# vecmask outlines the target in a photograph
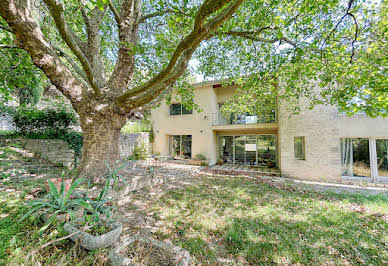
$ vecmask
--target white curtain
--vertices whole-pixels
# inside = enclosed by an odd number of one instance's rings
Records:
[[[353,176],[353,148],[352,139],[348,138],[345,138],[341,140],[341,155],[342,171],[342,175],[347,176]]]

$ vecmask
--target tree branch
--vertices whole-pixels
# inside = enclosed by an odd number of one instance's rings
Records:
[[[107,9],[101,10],[97,7],[92,10],[90,16],[84,5],[84,0],[81,0],[80,5],[81,13],[86,26],[87,38],[87,44],[84,50],[85,55],[91,67],[91,70],[95,79],[96,84],[100,89],[106,85],[106,79],[105,72],[100,53],[101,51],[101,42],[99,32],[99,28],[102,20],[106,13]]]
[[[75,72],[87,83],[88,81],[87,77],[85,73],[77,64],[70,55],[64,52],[61,48],[54,46],[54,49],[56,49],[61,57],[65,58],[67,62],[71,65]]]
[[[114,6],[110,0],[108,4],[110,9],[114,15],[116,22],[118,25],[119,27],[120,21],[120,15],[117,10]]]
[[[139,22],[138,22],[141,16],[141,1],[135,0],[123,0],[121,5],[118,25],[119,43],[119,48],[117,61],[113,72],[107,86],[111,89],[110,93],[116,96],[124,92],[128,87],[129,83],[132,78],[134,69],[134,54],[133,49],[137,43]]]
[[[87,58],[82,50],[75,40],[74,33],[69,29],[64,17],[63,11],[64,11],[63,5],[55,0],[43,0],[49,8],[51,14],[55,22],[57,28],[63,39],[70,49],[77,57],[80,61],[83,68],[90,84],[98,98],[101,94],[101,90],[97,85],[94,79],[92,68]]]
[[[323,48],[329,38],[334,34],[338,27],[347,16],[350,16],[353,20],[356,26],[354,38],[351,44],[352,48],[351,58],[350,59],[350,63],[352,63],[355,51],[355,49],[354,45],[357,39],[358,35],[358,24],[356,18],[350,11],[351,8],[353,4],[354,0],[349,0],[346,12],[340,19],[336,24],[335,26],[330,32],[324,40],[320,48],[321,52],[321,56],[323,57]]]
[[[295,47],[297,46],[296,43],[285,37],[279,38],[269,39],[256,36],[262,31],[253,32],[251,31],[230,31],[228,32],[217,32],[216,35],[221,35],[234,36],[241,37],[252,40],[254,41],[267,43],[272,44],[279,41],[280,42],[285,42]]]
[[[29,9],[30,5],[31,5],[30,0],[21,0],[17,1],[9,0],[2,0],[0,3],[0,16],[7,21],[11,28],[18,46],[28,52],[36,66],[42,69],[53,85],[54,85],[69,99],[76,110],[81,107],[83,99],[87,89],[79,79],[70,71],[66,65],[61,62],[55,50],[45,38],[36,20]]]
[[[139,19],[139,23],[143,23],[146,20],[154,17],[166,15],[165,14],[173,13],[177,14],[188,15],[185,12],[176,10],[168,9],[166,10],[158,11],[156,12],[145,15],[144,15]]]
[[[177,79],[186,71],[188,63],[194,52],[201,42],[209,36],[213,34],[217,28],[235,12],[244,0],[207,0],[200,8],[197,14],[193,29],[191,33],[179,43],[166,68],[154,77],[145,83],[125,93],[117,98],[117,101],[120,106],[126,110],[130,110],[148,103],[157,97],[167,88],[176,82]],[[220,10],[222,10],[214,17],[206,22],[206,18]]]
[[[24,49],[20,47],[15,45],[1,44],[0,45],[0,49]]]

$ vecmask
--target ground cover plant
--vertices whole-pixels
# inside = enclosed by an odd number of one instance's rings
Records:
[[[152,231],[152,236],[189,250],[194,265],[222,265],[227,263],[244,265],[273,264],[356,264],[385,265],[388,261],[388,194],[367,195],[330,192],[314,192],[286,184],[278,185],[263,179],[222,175],[203,175],[190,185],[176,187],[159,195],[146,192],[133,194],[131,202],[140,201],[147,207],[142,211],[155,220],[155,226]],[[60,222],[49,226],[41,235],[39,231],[43,224],[38,218],[31,217],[19,222],[21,217],[27,212],[26,202],[46,195],[44,182],[45,178],[38,177],[34,179],[15,182],[10,179],[0,179],[0,265],[18,264],[41,265],[100,265],[107,264],[109,249],[102,249],[88,252],[67,238]],[[3,147],[2,151],[1,162],[18,155],[11,147]],[[130,228],[131,235],[143,229]],[[101,205],[90,202],[95,209],[100,209]],[[95,218],[89,215],[85,221],[89,223]],[[61,171],[57,170],[57,176],[61,176]],[[56,175],[53,168],[51,177]],[[95,233],[96,228],[90,228]],[[97,231],[99,235],[105,232]],[[147,246],[143,251],[148,252]]]
[[[107,254],[108,250],[96,250],[89,253],[79,246],[74,244],[71,240],[66,238],[68,235],[63,229],[61,221],[51,221],[44,230],[41,230],[45,223],[40,219],[38,215],[32,215],[22,220],[20,219],[32,209],[25,203],[32,200],[43,204],[50,203],[40,199],[51,196],[46,194],[45,185],[46,178],[61,177],[63,169],[51,166],[51,169],[44,171],[48,174],[35,175],[31,175],[31,179],[23,179],[19,180],[10,175],[0,179],[0,265],[27,265],[50,264],[54,263],[57,265],[87,265],[107,263]],[[0,170],[12,167],[14,172],[19,172],[26,173],[23,164],[16,164],[15,161],[19,162],[22,161],[27,162],[32,158],[24,158],[11,147],[16,145],[11,145],[8,147],[0,147]],[[60,206],[68,205],[69,201],[67,194],[57,190],[52,196],[52,200],[59,204],[54,204]],[[71,177],[74,173],[66,171],[65,175]],[[54,191],[55,187],[51,187],[50,191]],[[43,167],[50,167],[49,164]],[[64,208],[65,212],[69,209]]]
[[[355,264],[384,265],[388,263],[388,195],[363,195],[339,194],[331,192],[308,192],[285,188],[280,189],[263,183],[236,177],[217,176],[205,179],[199,184],[168,192],[157,201],[150,202],[147,210],[161,223],[154,235],[162,239],[167,239],[189,251],[196,264],[216,264],[230,260],[234,263],[257,265],[262,264],[332,264],[336,265]]]

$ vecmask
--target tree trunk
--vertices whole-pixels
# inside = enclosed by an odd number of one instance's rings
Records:
[[[126,120],[125,116],[114,114],[103,114],[105,115],[98,114],[93,116],[80,114],[81,126],[83,133],[83,139],[82,156],[78,171],[80,177],[85,177],[93,180],[102,176],[107,173],[107,168],[105,162],[112,168],[120,157],[120,152],[119,143],[120,131]]]

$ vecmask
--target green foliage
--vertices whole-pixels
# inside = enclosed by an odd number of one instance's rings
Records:
[[[200,166],[209,166],[208,162],[204,161],[201,161],[200,164]]]
[[[35,200],[28,203],[30,208],[28,212],[23,215],[20,219],[20,222],[27,218],[31,216],[36,214],[40,210],[44,209],[45,213],[49,214],[50,216],[47,222],[40,228],[39,233],[44,232],[56,219],[57,215],[64,214],[68,214],[71,218],[75,218],[74,212],[76,208],[83,208],[88,210],[92,210],[92,206],[83,199],[79,197],[75,199],[70,198],[70,196],[74,195],[74,190],[82,183],[86,181],[81,178],[73,181],[68,191],[65,190],[65,180],[63,175],[62,177],[62,182],[59,191],[55,185],[51,180],[48,180],[49,189],[49,193],[47,198],[43,199]]]
[[[0,113],[7,113],[11,115],[15,124],[20,130],[16,132],[14,131],[1,131],[0,136],[4,137],[13,138],[21,137],[35,139],[61,139],[67,142],[70,148],[74,150],[76,159],[78,159],[81,155],[83,140],[83,135],[79,132],[69,131],[69,126],[75,125],[77,122],[77,118],[74,111],[68,106],[64,104],[56,104],[52,106],[41,110],[34,107],[25,107],[27,106],[12,107],[4,105],[0,105]]]
[[[132,152],[131,159],[136,160],[144,160],[148,157],[149,153],[146,145],[142,140],[141,142],[137,144],[134,148]]]
[[[116,163],[112,166],[108,166],[110,165],[106,162],[108,161],[104,161],[108,171],[105,176],[106,177],[108,186],[111,184],[114,186],[119,182],[121,181],[124,183],[126,183],[124,177],[118,173],[123,169],[128,165],[126,164],[122,164],[121,166],[117,166],[117,165],[119,162],[120,161],[116,161]]]
[[[143,120],[145,121],[137,122],[129,122],[125,125],[122,127],[121,132],[124,133],[130,134],[131,133],[151,132],[152,132],[152,122],[149,120]]]
[[[58,134],[62,134],[66,132],[69,126],[74,125],[77,121],[75,114],[71,110],[66,108],[63,106],[58,106],[55,108],[46,108],[41,110],[33,107],[26,107],[22,106],[17,108],[11,113],[15,126],[19,129],[22,134],[41,133],[46,133],[54,132]]]
[[[196,154],[194,157],[194,159],[199,160],[203,160],[203,161],[207,160],[206,156],[202,154]]]

